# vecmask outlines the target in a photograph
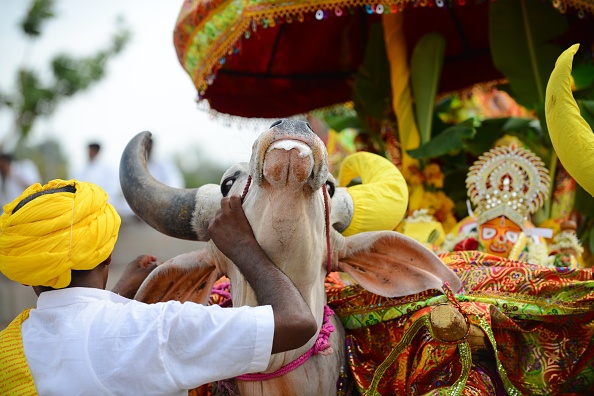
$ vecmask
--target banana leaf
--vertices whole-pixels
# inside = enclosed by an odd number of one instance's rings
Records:
[[[468,119],[459,124],[453,126],[446,129],[428,142],[413,150],[409,150],[408,153],[412,158],[419,159],[425,159],[439,157],[448,154],[454,154],[460,150],[465,149],[467,146],[468,141],[472,140],[476,134],[476,130],[474,126],[474,119]]]
[[[590,126],[590,128],[594,130],[594,100],[583,100],[579,99],[575,102],[577,102],[581,115],[584,119]]]
[[[415,114],[421,140],[421,144],[427,143],[431,138],[432,124],[434,113],[435,100],[440,80],[445,51],[446,41],[444,36],[436,31],[425,35],[419,40],[414,49],[411,58],[410,72],[411,76],[411,86],[415,103]]]
[[[576,187],[576,192],[575,196],[574,209],[578,212],[590,218],[594,218],[594,198],[587,192],[578,184]]]
[[[522,0],[499,0],[490,4],[489,17],[489,36],[493,61],[498,70],[506,76],[512,89],[514,99],[519,103],[530,109],[535,109],[536,105],[544,102],[546,85],[557,58],[565,48],[552,42],[562,34],[568,29],[568,23],[566,17],[553,7],[550,2]]]
[[[577,90],[580,90],[590,88],[594,85],[594,65],[590,64],[581,63],[576,65],[572,69],[572,76]]]
[[[383,120],[391,108],[391,92],[389,63],[386,54],[382,23],[375,23],[371,27],[363,62],[358,71],[355,79],[354,86],[353,100],[356,111],[363,121],[367,117],[371,117],[377,120]]]
[[[358,117],[356,113],[350,114],[324,114],[323,118],[325,123],[336,132],[340,132],[347,128],[351,128],[360,129],[364,128],[359,117]]]
[[[467,142],[467,149],[472,155],[478,156],[492,148],[496,140],[504,135],[503,127],[509,120],[509,118],[494,118],[492,119],[486,119],[480,122],[482,123],[477,127],[477,131],[472,141]]]
[[[510,117],[505,123],[502,127],[503,132],[507,132],[514,131],[519,132],[523,131],[530,127],[534,119],[528,118]]]

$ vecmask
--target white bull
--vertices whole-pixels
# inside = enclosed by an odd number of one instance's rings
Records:
[[[209,241],[206,248],[172,258],[152,273],[139,290],[136,299],[148,302],[172,300],[191,301],[207,304],[214,281],[225,275],[230,279],[233,306],[258,305],[254,293],[236,266],[220,252],[208,236],[207,226],[219,207],[222,196],[230,194],[242,194],[251,175],[251,183],[242,205],[256,238],[268,256],[295,284],[308,304],[321,329],[323,321],[326,298],[324,283],[328,270],[346,272],[370,292],[389,297],[407,295],[429,289],[440,289],[444,280],[456,291],[460,288],[460,280],[436,256],[422,245],[394,231],[365,232],[345,238],[335,227],[342,231],[348,226],[354,213],[353,202],[346,188],[335,188],[333,176],[328,172],[326,147],[305,121],[283,120],[276,122],[255,141],[250,162],[233,165],[223,176],[221,185],[206,185],[196,189],[176,189],[165,186],[153,179],[146,169],[144,146],[151,136],[147,131],[138,135],[129,143],[122,157],[120,178],[125,197],[134,211],[155,229],[170,236],[192,240]],[[283,375],[260,381],[235,380],[240,395],[336,395],[340,370],[346,370],[344,330],[336,317],[332,315],[331,322],[337,330],[330,335],[331,349],[312,356],[303,364]],[[272,355],[266,373],[272,373],[291,363],[310,350],[316,341],[315,337],[300,349]],[[327,216],[331,225],[327,231]],[[335,213],[326,214],[333,208]]]

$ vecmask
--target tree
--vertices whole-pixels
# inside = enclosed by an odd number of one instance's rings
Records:
[[[51,115],[60,103],[78,93],[87,89],[105,77],[107,62],[124,49],[130,38],[130,32],[123,26],[123,22],[119,21],[118,29],[107,46],[92,55],[78,58],[67,54],[57,54],[50,62],[51,76],[50,81],[42,81],[37,71],[24,65],[19,68],[16,74],[16,85],[14,92],[8,93],[0,88],[0,111],[7,110],[13,113],[12,130],[7,133],[4,141],[0,141],[0,152],[10,142],[16,141],[17,148],[22,145],[31,132],[38,118]],[[32,0],[26,15],[20,25],[23,34],[30,39],[34,40],[41,35],[43,24],[54,17],[54,0]]]

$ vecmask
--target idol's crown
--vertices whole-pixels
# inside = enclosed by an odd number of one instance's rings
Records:
[[[540,158],[530,151],[513,145],[496,147],[485,153],[470,167],[466,182],[469,198],[476,208],[477,220],[479,224],[503,215],[523,228],[524,222],[528,215],[537,211],[544,203],[549,191],[550,178],[547,170]]]

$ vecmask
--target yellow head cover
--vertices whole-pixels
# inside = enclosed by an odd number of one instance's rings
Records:
[[[65,181],[56,179],[43,186],[37,183],[27,188],[20,197],[3,207],[4,212],[0,218],[0,271],[9,278],[25,285],[63,288],[69,285],[71,280],[71,270],[91,270],[110,256],[116,243],[121,220],[115,209],[107,202],[108,196],[101,188],[94,184],[72,180]]]
[[[360,177],[362,184],[349,187],[348,191],[354,201],[354,214],[349,227],[341,234],[348,236],[367,231],[386,230],[394,230],[403,218],[408,204],[408,189],[405,179],[396,166],[384,157],[367,152],[358,152],[348,156],[342,163],[339,173],[338,182],[340,186],[345,186],[353,179]]]

